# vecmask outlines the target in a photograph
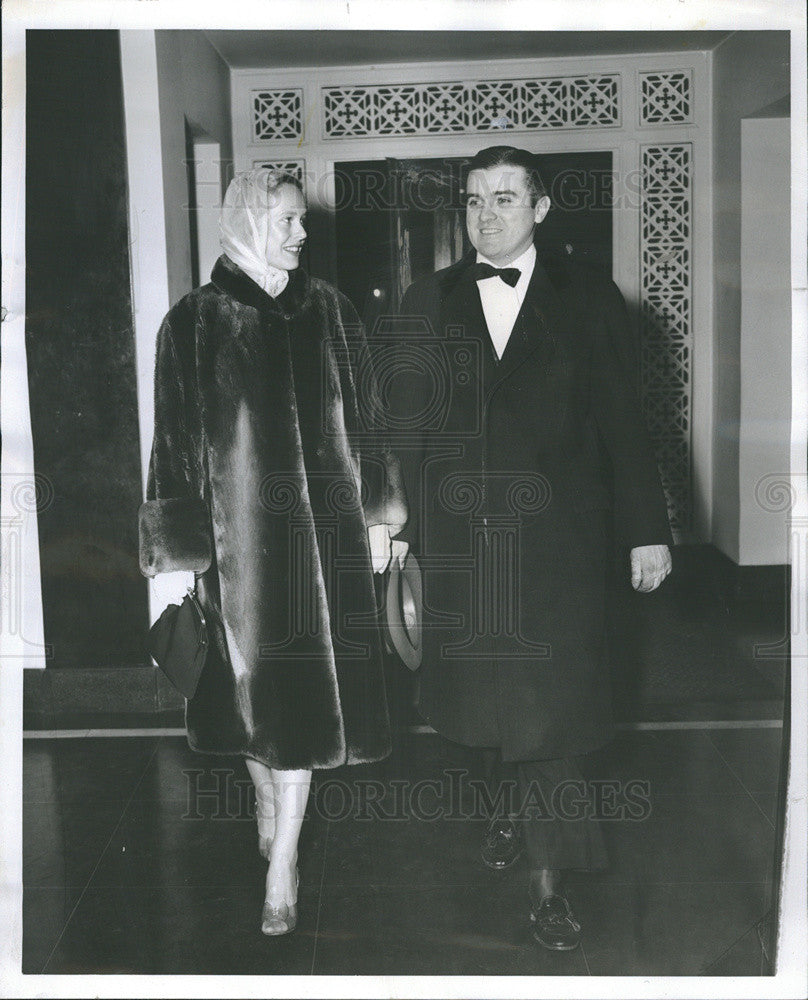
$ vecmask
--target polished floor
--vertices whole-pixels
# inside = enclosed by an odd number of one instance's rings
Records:
[[[567,954],[546,953],[530,939],[525,861],[498,875],[483,868],[477,857],[485,822],[469,816],[469,789],[460,773],[478,766],[474,754],[426,733],[400,732],[393,756],[381,764],[318,774],[301,840],[300,924],[293,936],[266,940],[259,931],[265,864],[257,853],[249,783],[242,760],[195,755],[180,735],[26,739],[24,758],[24,973],[142,973],[570,975],[759,975],[769,972],[758,926],[769,908],[772,892],[777,781],[782,730],[776,726],[742,723],[740,728],[683,728],[622,731],[613,744],[586,760],[586,777],[622,783],[645,780],[650,807],[639,817],[604,821],[611,868],[598,876],[575,876],[568,892],[585,930],[581,949]]]

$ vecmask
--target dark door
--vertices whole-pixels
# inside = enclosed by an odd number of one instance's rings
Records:
[[[463,185],[468,158],[416,159],[389,158],[384,161],[343,162],[335,165],[338,201],[336,214],[337,278],[340,289],[349,296],[370,330],[378,316],[395,310],[406,287],[416,279],[453,263],[469,249],[464,220]],[[612,274],[612,158],[609,152],[576,152],[539,155],[543,176],[553,207],[537,231],[536,246],[574,255]]]

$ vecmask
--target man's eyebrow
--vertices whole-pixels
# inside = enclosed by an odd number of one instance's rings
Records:
[[[509,195],[515,195],[518,193],[509,189],[502,189],[491,192],[496,195],[506,194]],[[476,192],[466,192],[466,197],[480,197],[481,195]]]

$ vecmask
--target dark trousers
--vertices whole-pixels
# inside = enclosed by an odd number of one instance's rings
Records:
[[[483,752],[483,767],[491,801],[500,803],[500,813],[512,816],[521,830],[530,869],[572,869],[593,871],[607,868],[607,857],[601,829],[597,819],[592,817],[592,804],[585,780],[574,758],[529,761],[503,762],[498,749],[484,748]]]

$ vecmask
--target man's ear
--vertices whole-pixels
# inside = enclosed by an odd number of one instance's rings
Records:
[[[539,199],[535,207],[535,223],[540,224],[547,214],[551,206],[550,197],[544,196]]]

